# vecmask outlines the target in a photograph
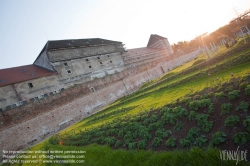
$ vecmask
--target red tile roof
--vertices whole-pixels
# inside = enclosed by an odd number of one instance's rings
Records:
[[[28,65],[24,66],[21,66],[12,68],[2,69],[0,71],[0,87],[21,82],[38,78],[48,76],[55,74],[55,72],[50,71],[40,67],[33,65]]]

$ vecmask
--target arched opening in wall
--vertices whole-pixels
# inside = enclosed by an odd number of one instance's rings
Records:
[[[86,59],[84,60],[87,62],[90,60]]]
[[[100,59],[100,57],[97,57],[97,59]]]
[[[112,61],[109,62],[112,63]]]
[[[67,64],[65,61],[64,66],[68,66],[68,62]]]
[[[70,74],[71,72],[71,70],[69,70],[66,72]]]
[[[89,67],[90,68],[92,68],[91,64]]]

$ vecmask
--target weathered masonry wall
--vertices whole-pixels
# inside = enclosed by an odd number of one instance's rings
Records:
[[[43,95],[59,89],[61,89],[65,86],[59,84],[55,75],[52,76],[43,77],[36,79],[34,79],[6,86],[1,87],[0,90],[0,107],[4,110],[8,109],[7,106],[14,105],[18,106],[21,104],[22,106],[22,102],[29,102],[29,100],[35,97],[41,98]],[[29,87],[29,84],[32,84],[32,88]]]
[[[15,103],[19,101],[19,98],[15,92],[13,85],[10,85],[2,87],[0,89],[0,108],[4,108],[2,107],[8,105]]]
[[[115,52],[117,53],[113,53],[105,55],[92,56],[92,57],[76,59],[53,63],[54,68],[58,71],[58,78],[61,83],[66,83],[69,77],[73,77],[81,79],[89,76],[96,77],[103,77],[106,75],[115,73],[115,71],[121,71],[123,66],[123,61],[121,57],[121,53]]]
[[[3,127],[5,128],[11,125],[14,125],[22,122],[28,119],[33,117],[34,115],[38,115],[44,113],[49,110],[53,109],[55,107],[59,106],[57,99],[62,100],[71,93],[64,93],[69,91],[62,88],[55,91],[48,93],[44,93],[44,95],[39,95],[35,97],[30,100],[23,98],[26,103],[19,107],[15,107],[10,110],[4,110],[3,114],[3,118],[1,122],[5,125],[0,125],[0,131]],[[130,80],[131,76],[140,74],[146,70],[148,74],[148,78],[154,78],[160,75],[164,73],[160,69],[157,73],[157,70],[147,70],[147,65],[141,65],[131,69],[108,76],[102,78],[94,79],[87,83],[77,85],[69,89],[76,99],[77,98],[87,95],[92,92],[98,91],[107,87],[117,82],[122,81],[127,82],[123,80]],[[135,84],[137,88],[143,82],[148,81],[143,79],[142,81],[138,79]],[[136,88],[129,86],[135,83],[128,83],[126,88],[131,89],[132,92]],[[66,99],[67,103],[71,101]],[[22,84],[26,85],[26,81]],[[42,108],[46,105],[46,109]],[[40,80],[42,79],[37,79]]]
[[[137,68],[127,70],[107,77],[96,79],[87,83],[76,86],[63,91],[60,93],[55,95],[51,95],[41,100],[35,101],[8,111],[0,113],[0,156],[2,156],[2,150],[18,150],[26,148],[61,130],[86,117],[100,110],[105,106],[122,97],[135,91],[144,83],[148,81],[159,77],[169,70],[174,68],[180,64],[178,63],[184,63],[198,56],[198,51],[191,54],[183,55],[183,58],[187,61],[183,61],[179,59],[165,63],[161,63],[149,69],[146,68],[146,65],[141,66],[137,66]],[[141,69],[141,72],[137,71]]]
[[[120,53],[112,53],[112,54],[89,57],[88,59],[78,59],[70,60],[62,62],[56,62],[53,64],[55,69],[59,72],[54,75],[25,81],[11,85],[5,86],[0,88],[0,107],[5,111],[6,107],[12,105],[11,107],[18,106],[20,102],[25,102],[31,99],[36,97],[40,98],[49,93],[62,89],[66,89],[74,86],[78,84],[82,84],[93,80],[97,78],[101,78],[109,76],[115,74],[113,73],[118,73],[124,70],[123,63]]]
[[[160,40],[151,45],[150,48],[168,48],[169,53],[171,53],[172,55],[173,51],[167,39],[163,39],[161,40]]]
[[[68,60],[72,59],[85,58],[87,57],[100,55],[104,54],[108,54],[116,52],[122,52],[124,51],[123,46],[122,44],[112,44],[108,45],[102,45],[87,47],[82,47],[67,49],[63,49],[49,50],[47,54],[50,61],[55,62]]]
[[[71,99],[73,93],[64,91],[68,94],[62,94],[65,98],[61,97],[60,101],[57,101],[54,106],[52,105],[46,105],[46,100],[41,101],[40,108],[34,110],[34,107],[27,105],[21,109],[11,110],[13,113],[7,116],[12,117],[20,117],[24,116],[21,112],[25,109],[29,109],[29,111],[26,111],[30,119],[14,125],[9,128],[1,128],[2,130],[0,133],[1,136],[0,141],[0,151],[5,150],[13,150],[22,149],[27,147],[43,139],[47,136],[53,134],[58,131],[82,119],[87,116],[96,112],[105,106],[114,101],[134,91],[140,87],[140,85],[149,80],[149,76],[152,80],[153,79],[163,74],[158,66],[157,68],[146,71],[123,80],[124,81],[119,81],[105,88],[94,92],[84,96],[69,103],[66,102]],[[35,116],[40,112],[45,109],[51,110],[51,111]],[[57,99],[52,97],[47,100],[55,101]],[[1,120],[8,117],[1,115]],[[156,69],[159,75],[154,74]],[[15,119],[11,119],[14,123],[15,123]],[[17,118],[16,121],[20,122]]]

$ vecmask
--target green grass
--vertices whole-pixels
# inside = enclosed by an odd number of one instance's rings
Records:
[[[199,64],[196,62],[200,62],[205,60],[203,54],[200,54],[197,59],[191,61],[184,64],[180,66],[165,74],[159,78],[146,83],[139,88],[142,89],[143,89],[155,83],[159,82],[159,81],[169,77],[182,71],[183,70],[188,68],[194,65],[195,64]]]
[[[85,156],[84,160],[84,164],[80,164],[81,165],[92,166],[109,166],[113,165],[118,166],[166,166],[191,165],[197,165],[212,166],[219,165],[232,166],[236,164],[236,161],[230,160],[220,160],[220,150],[213,148],[209,148],[205,150],[198,148],[192,148],[190,151],[178,150],[166,152],[160,152],[137,150],[114,150],[107,146],[102,146],[94,144],[87,146],[83,147],[63,146],[57,146],[49,144],[48,141],[45,141],[35,148],[29,150],[48,150],[53,151],[57,150],[60,151],[64,151],[79,150],[86,151],[86,153],[81,153]],[[244,165],[245,166],[250,164],[244,161],[239,161],[237,164],[238,166]],[[45,164],[42,163],[34,165],[38,166],[48,165],[52,166],[61,165],[59,164]],[[22,164],[22,166],[29,166],[33,164]],[[69,164],[72,165],[79,165],[79,164]]]

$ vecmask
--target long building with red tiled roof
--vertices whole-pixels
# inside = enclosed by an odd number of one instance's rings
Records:
[[[19,83],[30,80],[31,82],[31,80],[43,77],[51,76],[52,75],[57,73],[37,66],[33,65],[29,65],[16,67],[4,69],[0,69],[0,88],[1,86],[12,85],[18,83]]]

